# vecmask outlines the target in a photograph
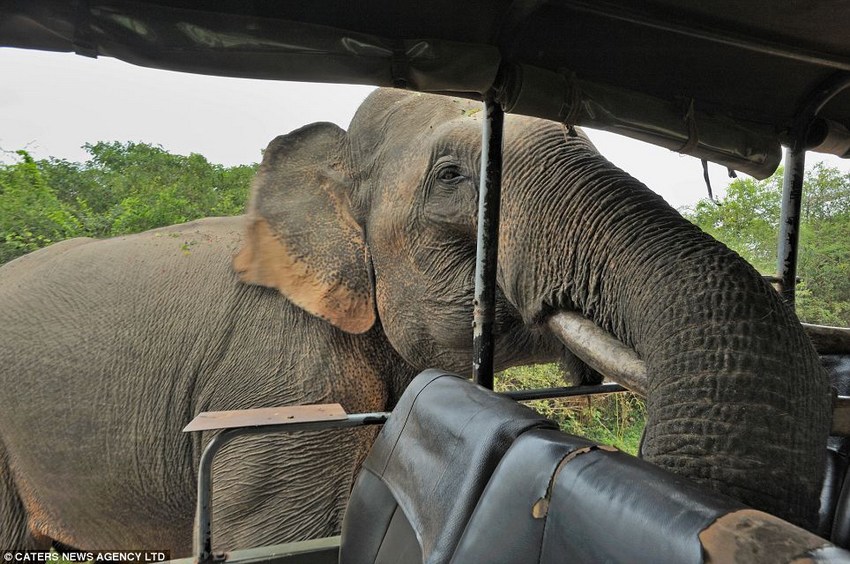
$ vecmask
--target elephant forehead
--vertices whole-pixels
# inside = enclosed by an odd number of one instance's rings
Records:
[[[426,137],[426,142],[431,145],[431,154],[435,157],[450,154],[460,157],[466,157],[479,160],[481,152],[481,132],[482,112],[469,116],[465,116],[448,121],[437,126],[430,130],[431,135]]]
[[[461,117],[472,117],[481,112],[483,105],[479,102],[471,100],[390,89],[379,89],[370,95],[359,108],[349,128],[350,137],[362,154],[367,154],[380,147],[386,147],[386,142],[421,135],[450,120]]]
[[[373,92],[359,108],[351,125],[350,131],[355,138],[358,133],[388,133],[394,129],[421,136],[423,132],[436,129],[448,123],[463,124],[471,121],[480,124],[484,117],[484,105],[480,101],[461,98],[407,91],[389,88],[381,88]],[[506,136],[522,137],[534,133],[554,133],[566,128],[559,122],[528,116],[511,114],[505,117]]]
[[[505,117],[504,138],[506,143],[515,143],[525,140],[538,140],[541,136],[545,137],[556,136],[560,139],[564,139],[565,134],[568,134],[568,128],[562,123],[550,120],[529,116],[509,114]],[[585,135],[581,132],[580,136]]]
[[[431,117],[441,120],[460,114],[473,114],[483,109],[483,104],[478,101],[440,95],[406,91],[389,88],[382,88],[375,91],[362,103],[355,116],[355,121],[360,120],[364,122],[388,121],[401,115],[412,114]]]

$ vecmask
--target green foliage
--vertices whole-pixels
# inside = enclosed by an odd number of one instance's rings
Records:
[[[52,243],[79,234],[81,229],[81,224],[69,206],[59,200],[46,181],[36,162],[24,151],[18,151],[21,161],[15,165],[0,168],[0,262],[4,262]]]
[[[616,393],[597,396],[589,396],[578,398],[557,398],[525,402],[531,407],[546,417],[558,423],[563,431],[605,444],[612,445],[625,452],[636,455],[645,422],[646,411],[644,402],[630,393]],[[512,368],[497,375],[495,386],[496,390],[500,391],[556,387],[564,386],[564,379],[560,368],[555,364],[548,364]]]
[[[801,320],[814,323],[843,326],[850,326],[850,175],[819,163],[806,174],[803,192],[798,276],[802,279],[797,295],[797,312]],[[764,274],[775,274],[782,186],[782,169],[767,180],[738,179],[732,182],[719,206],[710,200],[702,200],[692,208],[683,210],[684,216],[737,252]]]
[[[743,256],[761,272],[771,272],[775,270],[778,226],[781,206],[782,186],[782,169],[765,181],[757,181],[751,178],[737,179],[730,183],[725,197],[719,205],[708,199],[701,200],[685,215],[695,224]]]
[[[92,158],[82,164],[54,158],[36,161],[21,150],[19,163],[0,165],[0,263],[62,239],[78,236],[106,237],[137,232],[209,216],[243,214],[251,179],[256,172],[256,165],[228,167],[210,163],[201,155],[173,155],[161,148],[143,143],[100,142],[83,146]]]

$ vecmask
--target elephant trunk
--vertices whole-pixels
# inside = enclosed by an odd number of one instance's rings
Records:
[[[556,127],[526,141],[521,163],[507,155],[502,212],[500,286],[528,323],[540,323],[557,310],[578,311],[632,347],[647,364],[647,425],[641,452],[646,459],[761,509],[806,527],[815,525],[830,417],[829,383],[816,354],[795,316],[747,262],[688,222],[649,189],[603,159],[583,137],[569,138]]]

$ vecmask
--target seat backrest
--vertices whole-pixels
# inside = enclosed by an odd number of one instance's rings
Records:
[[[821,494],[818,534],[829,539],[837,545],[846,548],[850,547],[850,482],[846,478],[850,464],[850,438],[834,436],[829,438],[825,476]],[[850,396],[850,354],[821,355],[821,361],[829,376],[832,386],[839,395]]]
[[[514,440],[529,429],[540,428],[556,429],[556,425],[530,409],[454,375],[435,370],[428,370],[417,376],[402,396],[392,414],[377,438],[356,480],[343,522],[340,555],[340,563],[435,563],[448,562],[479,498],[497,465]]]
[[[691,481],[609,447],[596,446],[587,441],[555,431],[532,431],[519,437],[497,468],[464,532],[453,559],[453,563],[486,562],[493,564],[550,564],[568,562],[648,563],[667,562],[790,562],[805,557],[818,561],[850,562],[849,554],[823,539],[768,514],[750,509],[729,498],[707,491]]]
[[[820,497],[821,502],[819,515],[818,534],[845,548],[850,544],[850,484],[846,479],[850,461],[847,455],[830,447],[827,451],[827,458],[823,484]]]
[[[834,390],[838,395],[845,396],[850,396],[850,354],[831,354],[820,356],[821,362],[829,377],[831,385]],[[834,436],[829,438],[829,445],[830,449],[845,457],[850,457],[850,438]]]

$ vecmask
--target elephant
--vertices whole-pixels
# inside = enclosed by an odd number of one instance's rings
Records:
[[[0,546],[36,547],[52,540],[80,548],[168,548],[175,557],[190,552],[197,462],[210,434],[183,435],[180,428],[202,411],[339,401],[349,413],[389,410],[415,374],[430,366],[469,375],[472,353],[473,281],[483,113],[479,101],[380,88],[363,101],[347,131],[327,122],[308,125],[273,140],[265,151],[244,217],[208,219],[107,240],[73,239],[21,257],[0,269],[0,519]],[[829,381],[794,313],[742,258],[685,220],[661,198],[600,155],[583,132],[541,119],[511,114],[506,118],[495,323],[496,369],[573,357],[547,328],[547,318],[560,311],[579,312],[635,350],[648,366],[647,423],[641,451],[646,459],[750,505],[810,528],[815,524],[831,411]],[[337,532],[353,479],[376,431],[364,429],[248,437],[223,449],[214,468],[214,547],[232,549],[328,535]]]

